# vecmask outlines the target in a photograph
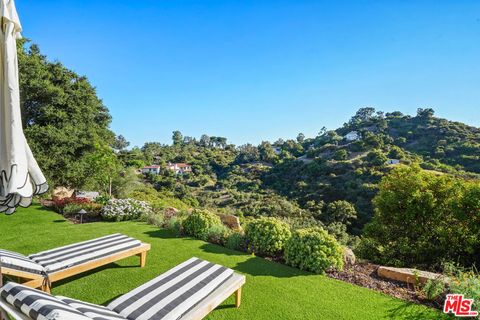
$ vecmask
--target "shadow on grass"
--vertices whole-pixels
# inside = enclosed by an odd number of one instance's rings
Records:
[[[218,306],[214,309],[216,310],[229,309],[234,309],[236,308],[235,304],[224,304],[222,305]]]
[[[279,278],[286,278],[302,276],[308,276],[313,274],[294,268],[275,262],[271,261],[258,257],[251,257],[245,261],[237,264],[233,269],[242,273],[247,274],[253,276],[269,276]]]
[[[111,263],[107,265],[106,265],[81,273],[53,283],[52,287],[56,287],[61,286],[75,280],[77,280],[83,277],[91,275],[95,273],[103,271],[107,269],[122,269],[139,268],[138,263],[137,263],[133,265],[123,266],[116,263]]]
[[[454,318],[445,314],[437,313],[433,312],[432,309],[419,310],[419,308],[416,308],[417,305],[411,302],[406,302],[393,309],[389,310],[388,317],[392,319],[408,320],[412,319],[433,320],[450,319]]]
[[[148,231],[143,233],[151,237],[166,239],[180,238],[184,239],[188,239],[189,238],[184,238],[177,235],[176,234],[174,231],[163,229],[156,229],[158,230]]]

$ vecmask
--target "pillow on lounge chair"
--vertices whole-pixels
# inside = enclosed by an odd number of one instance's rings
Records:
[[[0,293],[1,297],[18,310],[30,318],[34,320],[91,320],[91,318],[86,317],[78,311],[62,301],[52,296],[41,291],[11,282],[4,285]]]
[[[45,274],[45,270],[44,267],[29,258],[28,257],[18,253],[2,249],[0,252],[0,258],[1,266],[7,268],[39,275]]]

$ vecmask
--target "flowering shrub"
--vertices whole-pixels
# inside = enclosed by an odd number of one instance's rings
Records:
[[[142,215],[150,214],[152,210],[150,206],[145,202],[133,199],[110,199],[105,207],[104,205],[101,215],[105,220],[116,221],[120,221],[138,219]]]
[[[70,197],[61,199],[54,199],[53,202],[53,210],[58,213],[65,214],[70,214],[74,211],[71,210],[78,210],[76,211],[77,213],[80,209],[84,209],[88,212],[90,207],[93,203],[88,199],[84,198],[77,198],[74,196]],[[65,210],[68,206],[67,213]]]

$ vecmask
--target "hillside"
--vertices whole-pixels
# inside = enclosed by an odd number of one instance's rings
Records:
[[[155,188],[160,194],[181,199],[187,206],[198,206],[210,208],[216,211],[229,212],[243,217],[263,215],[282,217],[297,225],[323,225],[346,242],[355,240],[349,235],[359,235],[365,223],[370,221],[373,211],[371,202],[377,191],[377,185],[381,178],[396,166],[417,163],[424,169],[440,174],[447,174],[470,179],[479,179],[480,129],[460,123],[434,117],[432,109],[419,109],[417,116],[404,115],[399,112],[385,113],[376,111],[372,108],[362,108],[342,127],[335,130],[322,129],[317,137],[306,139],[302,133],[294,139],[263,142],[258,146],[246,145],[237,147],[227,143],[227,138],[202,136],[199,140],[192,137],[183,137],[179,131],[173,133],[173,146],[147,142],[143,148],[119,153],[125,165],[156,164],[163,166],[167,163],[183,162],[191,164],[193,173],[178,175],[164,169],[161,174],[148,176],[145,182]],[[350,214],[339,218],[337,211],[346,212]]]

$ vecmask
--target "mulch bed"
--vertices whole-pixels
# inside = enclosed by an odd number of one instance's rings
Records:
[[[413,285],[397,281],[382,278],[377,275],[377,270],[379,266],[368,262],[362,262],[351,266],[345,267],[344,271],[339,271],[331,270],[327,272],[327,276],[336,279],[381,292],[390,296],[414,303],[421,304],[438,309],[442,309],[443,297],[439,297],[436,301],[431,301],[424,298],[416,291]]]

